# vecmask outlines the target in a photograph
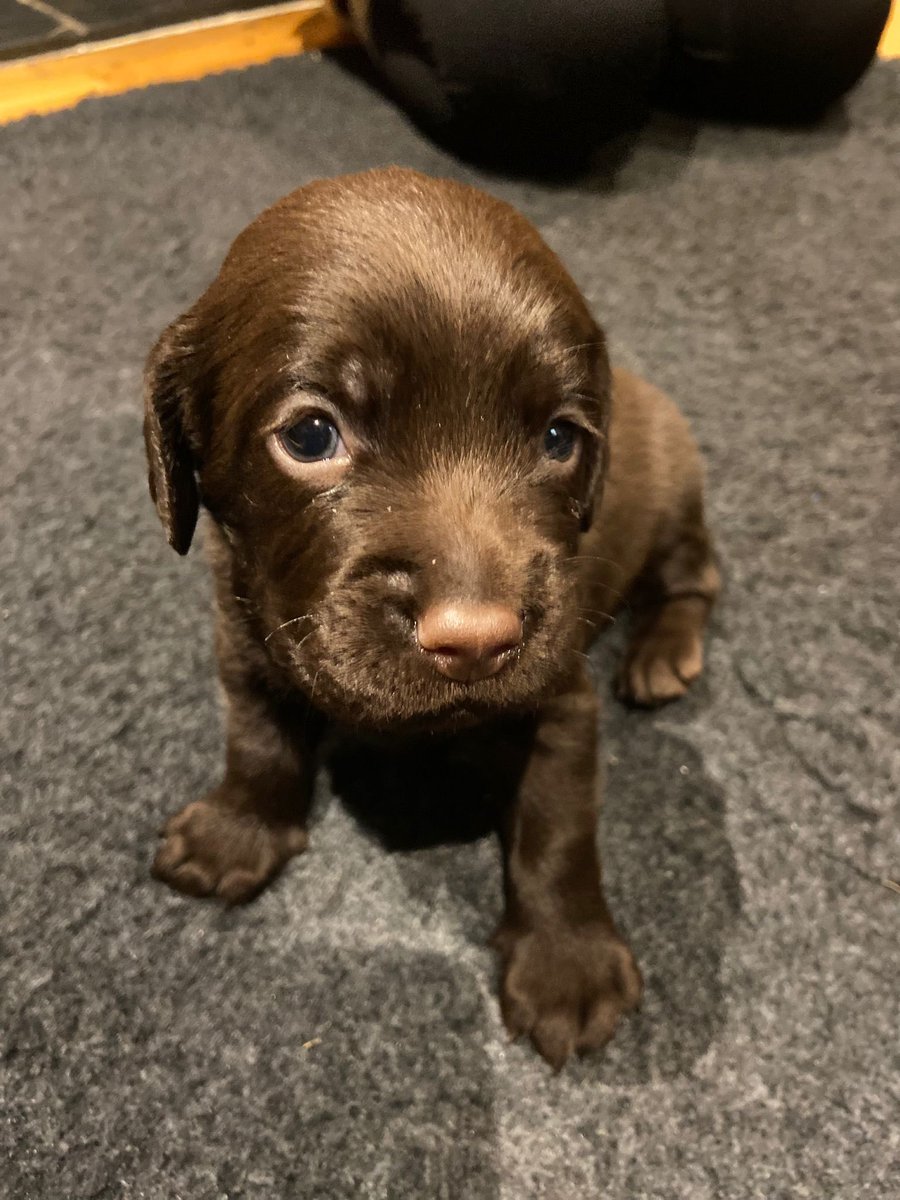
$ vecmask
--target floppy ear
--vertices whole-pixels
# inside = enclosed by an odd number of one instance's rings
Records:
[[[189,438],[196,399],[197,373],[191,361],[192,348],[191,341],[192,323],[189,317],[182,317],[165,330],[149,355],[144,372],[144,437],[149,469],[149,490],[171,546],[183,556],[190,547],[199,511],[199,492],[196,477],[196,460]]]
[[[582,497],[576,504],[580,532],[585,533],[591,528],[595,510],[601,499],[608,461],[608,442],[605,433],[595,448],[590,469],[585,472],[586,484]]]
[[[603,399],[599,415],[599,435],[592,450],[582,476],[582,492],[577,505],[580,532],[585,533],[590,529],[595,511],[601,502],[609,461],[609,428],[612,400],[612,375],[606,351],[605,334],[596,326],[598,361],[595,365],[598,393]]]
[[[589,465],[584,472],[584,483],[581,497],[576,503],[576,514],[579,520],[579,531],[585,534],[591,527],[595,511],[601,501],[608,463],[608,441],[605,429],[592,452]]]

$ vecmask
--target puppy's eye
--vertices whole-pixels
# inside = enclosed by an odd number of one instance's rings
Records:
[[[579,445],[580,431],[576,425],[567,420],[560,419],[553,422],[545,432],[543,447],[546,456],[556,461],[564,462],[570,460]]]
[[[279,433],[281,444],[290,456],[298,461],[307,463],[332,459],[346,455],[346,449],[336,424],[329,418],[320,414],[310,414]]]

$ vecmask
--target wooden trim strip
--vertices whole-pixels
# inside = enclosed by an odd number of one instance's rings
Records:
[[[887,23],[883,32],[879,47],[879,56],[886,59],[893,59],[900,58],[900,0],[893,0]]]
[[[294,0],[288,3],[173,26],[97,43],[88,43],[0,66],[0,124],[73,106],[85,98],[112,95],[155,84],[197,79],[209,74],[266,63],[275,58],[336,45],[351,40],[346,25],[335,16],[325,0]]]

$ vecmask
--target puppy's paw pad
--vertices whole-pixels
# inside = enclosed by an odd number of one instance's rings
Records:
[[[191,803],[167,822],[162,831],[162,841],[152,865],[152,874],[179,891],[192,896],[216,895],[230,903],[238,903],[251,899],[277,874],[289,858],[306,848],[306,831],[297,825],[269,824],[256,816],[236,810],[213,793],[210,798]]]

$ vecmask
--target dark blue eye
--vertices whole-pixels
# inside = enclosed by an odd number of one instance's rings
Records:
[[[566,420],[557,420],[552,423],[547,430],[544,437],[544,453],[551,459],[562,462],[570,459],[577,448],[580,432],[577,426]]]
[[[327,416],[310,414],[288,428],[281,431],[279,436],[284,449],[296,460],[302,462],[312,462],[333,459],[344,446],[336,424]]]

